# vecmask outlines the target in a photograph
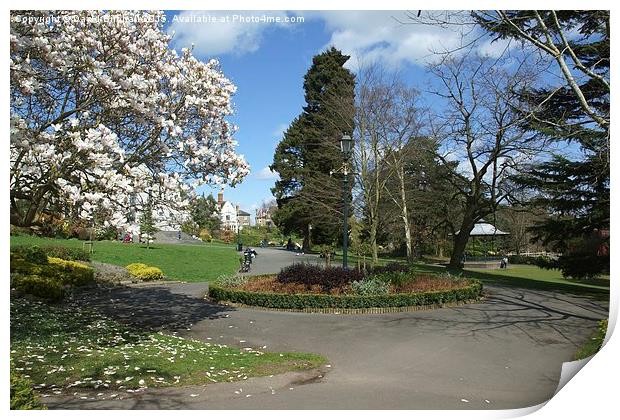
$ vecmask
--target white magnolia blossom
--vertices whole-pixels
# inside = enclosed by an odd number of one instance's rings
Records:
[[[236,127],[226,120],[233,112],[231,97],[237,89],[222,73],[216,60],[201,62],[185,48],[179,54],[169,48],[170,36],[162,31],[163,12],[99,11],[20,11],[14,13],[11,23],[10,44],[11,116],[11,214],[23,224],[31,223],[33,214],[43,211],[52,204],[64,211],[88,220],[96,212],[114,226],[127,226],[128,207],[147,196],[154,207],[183,208],[195,187],[208,183],[238,183],[248,174],[249,168],[243,157],[234,151],[237,144],[233,137]]]

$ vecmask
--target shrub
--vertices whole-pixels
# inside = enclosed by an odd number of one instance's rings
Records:
[[[232,243],[235,239],[236,235],[233,231],[225,229],[221,230],[218,238],[226,243]]]
[[[276,278],[278,282],[285,283],[295,283],[304,284],[309,290],[313,285],[318,285],[325,291],[338,288],[342,288],[349,285],[355,281],[361,281],[364,275],[359,271],[354,269],[348,270],[338,267],[333,267],[323,268],[313,264],[295,264],[284,268],[278,274]]]
[[[38,246],[34,245],[32,246],[16,246],[11,248],[11,252],[15,257],[20,258],[30,263],[39,264],[47,264],[47,255],[45,251]]]
[[[567,278],[582,279],[588,279],[595,278],[600,274],[609,272],[610,264],[610,260],[608,255],[599,256],[592,253],[579,252],[561,256],[557,260],[550,264],[540,266],[543,268],[555,268],[559,268],[562,272],[563,277]]]
[[[410,267],[402,263],[392,262],[382,266],[376,266],[369,270],[369,274],[374,275],[388,273],[406,273],[410,271]]]
[[[582,250],[578,252],[573,252],[567,255],[563,255],[555,259],[544,256],[536,256],[538,257],[515,255],[508,257],[509,263],[516,264],[524,264],[535,265],[541,268],[548,269],[560,269],[565,278],[585,279],[594,278],[602,273],[609,272],[609,256],[598,256],[595,251],[585,252]]]
[[[162,270],[156,267],[148,267],[143,269],[132,272],[132,275],[144,281],[151,281],[163,279],[164,277]]]
[[[20,374],[14,371],[14,367],[11,362],[10,375],[10,410],[22,410],[43,409],[47,408],[40,403],[33,390],[30,382]]]
[[[230,275],[222,275],[218,277],[215,283],[222,287],[232,288],[239,287],[247,281],[246,277],[234,274]]]
[[[99,240],[116,240],[118,236],[118,231],[116,227],[112,226],[97,226],[94,230],[94,239]]]
[[[180,228],[182,232],[187,233],[185,234],[196,236],[200,236],[200,228],[198,224],[192,220],[187,220],[182,223]]]
[[[134,263],[128,265],[126,267],[130,274],[139,279],[145,281],[150,281],[157,280],[165,278],[162,270],[156,267],[152,267],[142,263]]]
[[[553,261],[551,258],[544,256],[539,256],[535,257],[531,256],[515,255],[510,255],[508,259],[509,264],[519,264],[536,265],[542,268],[551,268]]]
[[[129,271],[140,270],[148,267],[146,264],[142,263],[134,263],[127,265],[126,268]]]
[[[355,294],[360,295],[380,295],[387,294],[389,290],[389,283],[375,277],[370,277],[372,278],[367,278],[360,281],[355,281],[351,283],[351,289]]]
[[[72,261],[68,261],[52,257],[46,257],[46,263],[39,264],[30,262],[20,258],[16,254],[12,253],[10,272],[27,276],[36,276],[57,281],[62,285],[79,286],[84,286],[94,282],[94,272],[92,268],[84,264]]]
[[[22,227],[11,224],[10,227],[10,236],[31,236],[33,233],[31,229],[26,227]]]
[[[508,257],[508,263],[511,264],[528,264],[530,263],[526,262],[528,258],[532,258],[520,255],[511,255],[509,256]]]
[[[11,277],[11,287],[20,293],[31,295],[53,302],[58,302],[64,297],[65,291],[62,281],[54,278],[39,276],[41,275],[33,275],[13,274]]]
[[[217,286],[211,286],[208,293],[209,297],[218,302],[233,302],[247,305],[281,309],[335,308],[344,309],[402,307],[438,304],[475,299],[479,298],[482,291],[482,283],[478,281],[472,281],[472,283],[462,288],[451,290],[404,294],[360,295],[299,294],[267,293],[260,293],[224,288]]]
[[[46,253],[48,257],[53,257],[71,261],[90,261],[90,253],[82,249],[76,248],[72,248],[60,246],[49,246],[43,248]]]
[[[48,257],[48,261],[50,266],[54,267],[57,276],[59,276],[64,284],[68,284],[74,286],[83,286],[94,282],[94,272],[92,268],[84,264],[73,261],[68,261],[63,259],[52,257]]]
[[[212,242],[213,238],[209,230],[207,229],[201,229],[199,235],[200,239],[204,242]]]
[[[411,282],[415,280],[414,274],[408,271],[388,271],[381,273],[372,275],[367,278],[373,279],[388,285],[392,285],[396,287],[399,287],[407,283]]]

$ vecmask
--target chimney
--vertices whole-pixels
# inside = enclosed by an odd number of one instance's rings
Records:
[[[223,204],[223,198],[224,192],[222,188],[218,194],[217,202],[219,207],[221,208]]]
[[[237,215],[239,214],[239,210],[240,208],[238,204],[235,206]]]

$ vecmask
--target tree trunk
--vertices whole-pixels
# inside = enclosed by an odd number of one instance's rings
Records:
[[[406,246],[406,252],[407,260],[410,261],[413,259],[412,238],[409,222],[407,217],[406,216],[406,206],[403,210],[403,214],[402,216],[404,223],[405,234]]]
[[[407,260],[409,261],[413,260],[412,239],[411,228],[408,215],[407,202],[406,192],[405,185],[405,178],[404,169],[401,165],[399,168],[400,192],[401,206],[401,217],[403,221],[405,234]]]
[[[20,211],[17,207],[17,202],[13,199],[11,199],[11,223],[23,227],[29,227],[37,223],[41,211],[45,210],[48,201],[47,194],[50,190],[50,186],[46,185],[40,188],[29,198],[24,200],[28,202],[28,208],[25,213]]]
[[[370,242],[372,255],[372,259],[373,263],[377,263],[378,261],[378,257],[377,234],[377,225],[376,220],[373,216],[370,225],[369,240]]]
[[[454,238],[454,244],[451,258],[448,268],[462,268],[462,259],[472,230],[474,226],[474,218],[471,211],[466,211],[464,217],[459,233]]]

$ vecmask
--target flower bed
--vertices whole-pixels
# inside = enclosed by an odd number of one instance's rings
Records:
[[[214,301],[283,310],[306,310],[330,308],[336,310],[372,308],[383,308],[387,309],[402,308],[408,310],[417,307],[437,307],[447,304],[477,300],[481,296],[482,285],[479,281],[460,278],[445,277],[398,272],[396,276],[372,276],[347,283],[333,282],[334,287],[329,288],[305,278],[298,282],[279,282],[277,276],[262,276],[250,277],[243,281],[233,281],[226,279],[209,287],[208,297]]]

